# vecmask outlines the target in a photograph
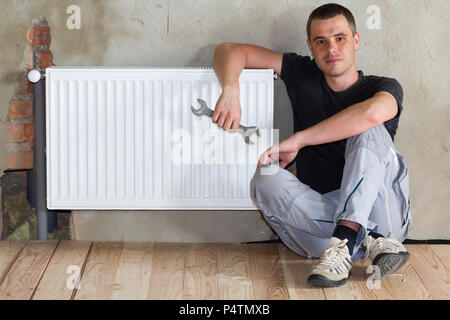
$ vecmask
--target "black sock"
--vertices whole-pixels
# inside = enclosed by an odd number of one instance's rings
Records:
[[[372,236],[374,239],[381,238],[379,237],[384,237],[384,236],[380,234],[373,231],[370,231],[368,235]]]
[[[352,255],[356,239],[357,233],[357,232],[352,229],[351,228],[344,225],[337,225],[337,226],[333,234],[333,237],[335,237],[341,240],[346,239],[348,240],[347,244],[346,244],[349,250],[350,255]]]

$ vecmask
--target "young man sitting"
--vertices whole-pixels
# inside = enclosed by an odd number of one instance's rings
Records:
[[[215,108],[212,121],[225,130],[236,130],[240,124],[241,110],[239,98],[239,75],[244,68],[272,68],[284,82],[292,105],[294,118],[294,135],[273,146],[262,154],[250,186],[252,199],[286,246],[301,255],[308,257],[320,257],[320,261],[309,274],[308,281],[311,285],[323,287],[339,286],[346,283],[353,262],[365,256],[373,260],[373,264],[379,267],[381,278],[393,273],[407,261],[409,254],[401,243],[406,238],[411,222],[407,169],[404,159],[394,146],[393,142],[402,108],[403,93],[400,84],[392,78],[365,75],[356,68],[355,56],[360,40],[352,13],[346,8],[336,4],[326,4],[312,11],[307,24],[308,46],[313,58],[292,53],[281,53],[250,44],[224,43],[216,48],[213,67],[223,90]],[[284,168],[296,160],[296,176]],[[264,174],[262,168],[278,166],[275,174]]]

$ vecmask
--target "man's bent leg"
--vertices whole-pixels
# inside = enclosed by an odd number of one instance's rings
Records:
[[[386,129],[381,125],[346,140],[345,162],[340,191],[339,202],[334,217],[336,226],[328,248],[324,253],[319,264],[309,273],[308,282],[314,286],[327,287],[339,286],[346,283],[351,267],[351,261],[355,261],[364,256],[364,252],[359,249],[366,236],[367,231],[377,227],[376,223],[369,220],[375,204],[383,187],[386,175],[391,172],[389,168],[392,162],[392,156],[393,144],[390,136]],[[391,271],[400,266],[405,260],[397,254],[382,261],[381,270]],[[386,213],[380,219],[387,220]],[[375,247],[379,247],[378,242]]]
[[[403,266],[409,258],[409,254],[402,243],[407,236],[412,221],[410,213],[409,188],[409,178],[408,171],[404,159],[396,149],[392,148],[390,153],[391,159],[388,163],[385,178],[369,218],[369,221],[373,221],[376,225],[375,230],[377,235],[370,233],[364,240],[362,245],[365,249],[366,257],[372,260],[373,264],[379,267],[381,279],[395,272]]]
[[[261,170],[270,166],[264,166],[257,169],[250,184],[251,197],[260,210],[265,219],[275,231],[286,246],[300,255],[308,257],[320,257],[323,250],[328,244],[334,227],[333,222],[333,217],[337,203],[339,194],[338,190],[322,195],[299,181],[297,177],[285,169],[278,167],[275,174],[262,174]]]
[[[409,173],[404,159],[394,147],[391,151],[392,159],[389,163],[383,184],[368,219],[376,224],[374,231],[380,234],[384,237],[392,237],[401,242],[405,240],[412,222],[409,195]]]
[[[374,209],[379,211],[380,203],[386,204],[386,201],[379,201],[386,198],[390,190],[386,190],[386,181],[395,169],[395,165],[398,160],[392,140],[384,125],[381,125],[364,132],[359,135],[347,139],[345,155],[345,163],[339,201],[335,214],[334,220],[337,224],[340,220],[347,220],[355,222],[361,225],[356,238],[354,253],[352,259],[353,261],[357,260],[363,256],[364,252],[359,251],[360,246],[366,235],[369,231],[377,229],[377,223],[371,219],[374,215]],[[388,207],[384,206],[382,218],[377,213],[377,221],[392,219],[388,214],[399,214],[391,212]]]

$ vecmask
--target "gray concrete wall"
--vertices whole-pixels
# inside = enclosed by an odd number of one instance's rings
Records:
[[[74,0],[2,0],[0,14],[0,109],[2,121],[6,119],[9,101],[13,95],[14,81],[19,73],[28,31],[33,17],[46,16],[51,27],[53,60],[56,65],[155,66],[211,66],[214,49],[221,42],[230,41],[256,44],[280,51],[294,51],[308,55],[305,27],[309,13],[325,1],[229,0],[190,1],[186,0],[145,1],[141,0],[78,1]],[[404,88],[404,109],[396,139],[396,145],[409,164],[412,211],[414,222],[409,239],[449,239],[450,159],[450,91],[448,87],[450,80],[450,2],[425,0],[363,0],[359,1],[335,1],[348,7],[354,13],[361,38],[361,44],[356,65],[367,74],[382,75],[397,78]],[[99,213],[75,213],[79,228],[79,238],[112,239],[116,237],[130,239],[128,235],[144,231],[138,228],[146,218],[149,225],[170,228],[171,217],[153,213],[141,214],[139,219],[130,218],[138,213],[110,214],[106,220],[105,212]],[[203,213],[189,212],[186,228],[191,236],[205,231],[204,225],[215,229],[220,221],[228,221],[230,226],[241,224],[241,232],[252,234],[252,239],[271,238],[270,233],[256,213],[248,213],[255,223],[240,223],[242,217],[236,212],[223,212],[210,219]],[[277,81],[275,96],[275,126],[281,129],[280,136],[284,138],[292,133],[292,114],[282,81]],[[81,9],[81,30],[69,30],[66,26],[67,15],[66,10],[69,5],[78,5]],[[366,11],[370,5],[376,5],[380,10],[381,24],[379,29],[369,29],[366,23],[374,13]],[[0,148],[0,171],[6,168],[6,155],[4,148]],[[4,144],[5,131],[3,123],[0,127],[0,144]],[[111,227],[93,228],[97,223],[110,223]],[[217,231],[221,240],[228,231]],[[149,239],[163,239],[154,233]],[[122,223],[120,219],[127,219],[128,223]],[[240,235],[230,239],[241,239]]]

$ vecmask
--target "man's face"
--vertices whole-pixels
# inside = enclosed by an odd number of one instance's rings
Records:
[[[317,19],[312,20],[310,30],[311,35],[310,40],[307,41],[312,55],[314,58],[318,67],[327,75],[333,77],[337,77],[346,73],[355,63],[355,52],[358,48],[359,42],[359,35],[357,32],[354,37],[346,19],[343,15],[339,15],[332,18],[323,20]]]

